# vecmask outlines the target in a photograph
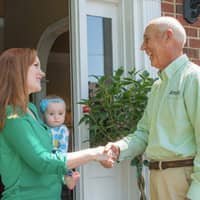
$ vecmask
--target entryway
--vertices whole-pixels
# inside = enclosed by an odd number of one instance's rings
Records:
[[[72,117],[73,119],[72,112],[72,92],[71,88],[72,81],[70,61],[70,52],[69,31],[69,27],[68,18],[64,18],[51,25],[46,29],[42,35],[38,44],[37,51],[38,49],[38,55],[41,61],[42,70],[46,73],[46,79],[43,83],[42,90],[41,94],[37,94],[34,99],[37,106],[40,100],[40,99],[47,95],[51,95],[53,94],[57,95],[61,97],[65,100],[66,104],[66,118],[65,122],[70,131],[70,138],[69,151],[72,151],[73,147],[73,128]],[[65,189],[62,196],[62,200],[73,200],[73,191]]]

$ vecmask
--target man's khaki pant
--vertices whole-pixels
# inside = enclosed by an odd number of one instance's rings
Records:
[[[150,186],[151,200],[184,200],[185,198],[191,182],[191,179],[192,167],[181,167],[177,168],[170,168],[163,170],[151,170],[150,173]]]

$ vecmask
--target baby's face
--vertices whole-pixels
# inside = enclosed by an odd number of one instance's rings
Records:
[[[49,103],[44,115],[45,119],[45,123],[46,122],[48,126],[52,127],[56,127],[62,125],[64,123],[65,119],[65,114],[66,114],[65,110],[66,108],[64,103],[62,102],[51,102]]]

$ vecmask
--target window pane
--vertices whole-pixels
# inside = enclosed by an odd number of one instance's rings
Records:
[[[110,18],[106,18],[94,16],[87,16],[87,31],[88,51],[88,81],[93,83],[97,80],[94,78],[90,76],[92,75],[101,76],[105,74],[112,74],[112,31],[111,26],[112,28],[112,23]]]

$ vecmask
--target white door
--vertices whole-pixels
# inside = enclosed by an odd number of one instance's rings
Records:
[[[94,82],[94,79],[89,76],[94,75],[112,74],[118,67],[122,65],[123,56],[121,43],[123,40],[122,27],[120,26],[121,4],[119,0],[74,0],[71,6],[72,8],[72,16],[71,20],[72,26],[72,42],[73,46],[72,51],[72,65],[74,85],[74,99],[77,102],[84,98],[88,98],[89,92],[88,94],[89,83]],[[116,164],[113,169],[105,169],[98,163],[90,163],[80,168],[81,176],[80,186],[76,189],[76,200],[138,200],[139,196],[136,181],[135,169],[129,165],[129,161],[126,161],[119,164]],[[74,133],[77,137],[75,139],[75,150],[83,149],[89,147],[88,138],[88,128],[83,125],[75,127]],[[81,107],[76,104],[74,106],[74,120],[78,122],[81,117],[82,113]]]
[[[87,1],[87,6],[86,10],[87,14],[86,18],[87,18],[87,68],[89,87],[95,80],[89,75],[105,75],[112,74],[115,69],[119,67],[120,59],[120,53],[121,55],[119,40],[119,6],[117,1],[108,2],[96,1]],[[84,167],[84,200],[111,200],[134,199],[130,198],[131,192],[130,194],[129,190],[131,178],[130,181],[128,178],[130,174],[128,173],[132,173],[132,178],[134,180],[133,168],[132,172],[128,162],[124,162],[124,163],[116,165],[113,169],[104,169],[100,164],[96,163],[91,163]]]

